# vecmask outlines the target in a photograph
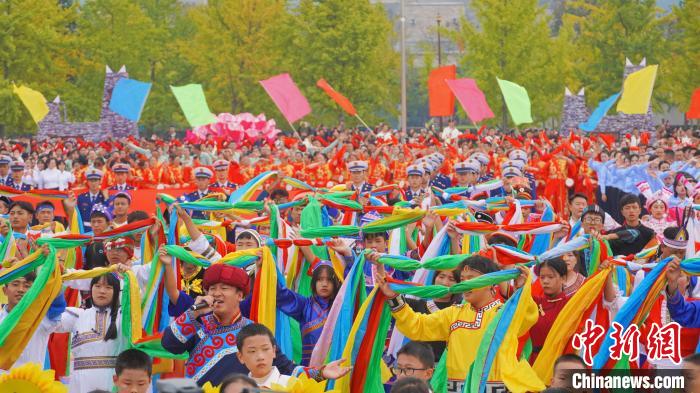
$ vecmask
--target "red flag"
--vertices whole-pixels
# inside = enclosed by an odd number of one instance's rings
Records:
[[[320,88],[342,108],[349,116],[354,116],[358,113],[350,101],[344,96],[335,90],[329,85],[325,79],[321,79],[317,81],[317,86]]]
[[[700,87],[695,89],[693,93],[688,111],[686,114],[686,119],[700,119]]]
[[[518,149],[522,149],[523,146],[522,143],[515,139],[511,137],[507,136],[505,136],[505,139],[510,142],[513,147]]]
[[[259,82],[263,87],[287,120],[292,123],[311,113],[310,105],[293,81],[290,75],[285,73],[273,77]]]
[[[456,65],[450,65],[433,69],[430,73],[428,81],[429,99],[429,116],[450,116],[454,115],[455,99],[454,95],[445,81],[448,80],[454,80],[456,77]]]
[[[601,138],[608,148],[608,149],[612,149],[612,148],[614,144],[615,138],[613,135],[607,134],[601,134],[603,133],[599,134],[600,140]]]

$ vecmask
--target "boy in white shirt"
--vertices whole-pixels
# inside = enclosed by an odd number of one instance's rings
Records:
[[[286,386],[291,378],[306,373],[308,377],[318,380],[327,379],[337,379],[351,372],[351,367],[343,367],[339,365],[345,360],[341,359],[329,363],[320,369],[299,366],[295,368],[292,376],[281,375],[278,369],[273,365],[276,349],[274,336],[268,328],[261,324],[254,323],[246,326],[241,329],[236,339],[236,343],[238,351],[236,355],[241,363],[250,371],[249,376],[253,378],[260,388],[273,389],[275,385]]]

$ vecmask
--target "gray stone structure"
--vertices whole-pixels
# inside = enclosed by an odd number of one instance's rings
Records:
[[[137,123],[125,118],[109,109],[109,105],[114,87],[120,78],[127,78],[128,74],[124,66],[116,73],[107,66],[106,71],[100,119],[96,122],[69,122],[66,115],[65,106],[57,96],[53,102],[47,103],[50,112],[38,125],[39,129],[37,137],[41,140],[53,137],[80,137],[87,140],[99,141],[112,138],[123,138],[131,135],[138,136],[138,130]]]
[[[646,114],[637,114],[631,115],[620,113],[615,113],[615,107],[611,108],[608,115],[603,118],[596,129],[597,132],[613,133],[617,134],[630,132],[635,128],[642,130],[653,130],[654,128],[652,109],[651,104]],[[566,88],[561,120],[560,132],[567,135],[571,129],[577,129],[579,123],[585,122],[590,115],[590,112],[586,106],[585,101],[585,94],[583,89],[576,95],[572,95],[568,88]],[[624,70],[623,80],[630,74],[646,67],[646,60],[644,57],[639,65],[634,65],[627,58]]]

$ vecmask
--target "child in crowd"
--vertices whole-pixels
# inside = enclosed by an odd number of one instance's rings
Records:
[[[433,351],[430,346],[421,342],[411,341],[406,344],[398,351],[397,356],[396,366],[391,369],[392,373],[396,376],[397,381],[410,377],[414,377],[429,383],[434,371],[435,361]]]
[[[257,383],[251,377],[241,374],[232,374],[224,379],[221,384],[219,388],[219,393],[241,393],[247,388],[252,388],[257,389],[258,387]]]
[[[587,367],[582,358],[574,354],[565,354],[556,359],[554,365],[554,369],[552,379],[550,383],[551,388],[573,389],[572,380],[572,373],[579,371],[586,371]]]
[[[23,364],[32,362],[43,366],[46,355],[50,334],[58,330],[60,326],[62,313],[65,311],[66,303],[63,293],[60,293],[53,301],[46,315],[41,321],[19,357],[15,362],[13,367],[17,367]],[[23,276],[11,281],[2,287],[2,292],[7,298],[7,303],[0,308],[0,322],[6,319],[21,300],[30,289],[36,278],[36,273],[30,272]]]
[[[152,360],[147,354],[137,349],[127,349],[117,356],[115,367],[115,373],[113,380],[117,393],[145,393],[150,390],[152,373]]]
[[[291,376],[281,374],[273,364],[276,350],[275,339],[273,334],[265,325],[253,323],[242,328],[238,334],[236,343],[238,351],[236,355],[241,363],[249,370],[249,374],[261,388],[273,389],[275,385],[286,386],[292,376],[298,376],[304,373],[309,377],[319,380],[324,379],[337,379],[349,373],[352,368],[339,366],[345,359],[340,359],[329,363],[320,369],[297,366]]]
[[[395,383],[392,387],[390,391],[392,393],[431,393],[428,383],[418,378],[412,377],[408,377],[400,380]]]

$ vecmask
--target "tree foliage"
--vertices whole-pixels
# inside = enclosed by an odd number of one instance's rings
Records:
[[[484,92],[498,122],[505,126],[507,109],[500,93],[496,78],[512,81],[526,88],[529,94],[532,106],[533,121],[542,121],[557,115],[561,107],[562,80],[561,69],[562,60],[557,51],[550,36],[549,19],[545,11],[536,0],[477,0],[470,3],[478,22],[474,25],[463,17],[458,30],[449,31],[449,35],[463,51],[459,71],[462,75],[476,79],[480,87]]]
[[[303,91],[308,95],[314,111],[309,120],[334,120],[341,111],[315,87],[316,79],[323,77],[352,100],[369,121],[395,114],[398,60],[392,46],[392,26],[381,6],[372,4],[368,0],[348,2],[344,1],[305,2],[291,10],[285,0],[213,0],[198,4],[187,4],[178,0],[87,0],[82,2],[38,0],[9,0],[0,5],[0,64],[4,73],[0,85],[0,126],[11,132],[25,132],[37,129],[18,97],[11,92],[11,81],[22,83],[41,92],[50,100],[58,94],[67,107],[69,118],[74,121],[96,120],[99,115],[106,64],[116,72],[124,64],[131,78],[154,83],[139,125],[151,130],[164,129],[171,125],[188,126],[168,86],[201,83],[213,112],[263,112],[284,124],[283,118],[258,82],[281,72],[289,72]]]
[[[294,49],[289,54],[296,79],[314,109],[313,118],[319,121],[336,122],[340,113],[339,107],[315,86],[317,79],[324,78],[338,91],[347,96],[366,121],[386,120],[388,115],[395,119],[399,97],[399,58],[392,46],[393,28],[381,4],[373,4],[368,0],[328,0],[324,1],[302,0],[292,20],[291,41],[287,47]],[[378,114],[385,114],[381,120]]]
[[[36,127],[27,111],[12,90],[12,83],[27,85],[36,90],[43,92],[47,99],[51,99],[69,79],[75,76],[72,56],[77,54],[75,50],[75,36],[68,27],[76,20],[76,9],[72,7],[65,8],[52,0],[7,0],[0,4],[0,68],[2,75],[0,82],[0,132],[16,129],[30,129]]]
[[[604,0],[602,1],[574,1],[569,4],[565,14],[563,28],[568,32],[569,58],[576,60],[571,68],[574,79],[573,83],[586,88],[586,95],[589,105],[595,105],[602,99],[621,90],[626,57],[634,64],[639,64],[644,57],[648,64],[659,64],[665,53],[662,27],[665,21],[656,5],[654,0]],[[662,67],[657,83],[657,87],[664,83],[661,76],[665,72]],[[655,99],[661,97],[655,93]]]
[[[194,35],[180,42],[179,50],[193,65],[192,83],[203,83],[208,101],[213,111],[237,113],[246,111],[254,113],[264,112],[278,116],[273,104],[266,96],[258,81],[271,76],[285,69],[280,36],[288,21],[284,1],[276,0],[217,0],[208,2],[207,6],[192,8],[189,15],[195,27]],[[278,121],[284,120],[278,117]]]
[[[664,82],[662,89],[670,104],[677,106],[684,113],[688,108],[691,94],[693,89],[700,86],[700,0],[684,0],[680,5],[674,6],[669,23],[668,53],[661,61],[661,71]]]
[[[394,27],[380,2],[365,0],[300,0],[295,7],[285,0],[211,0],[194,4],[180,0],[7,0],[0,2],[0,133],[33,133],[37,127],[11,88],[12,82],[28,86],[43,93],[49,101],[59,94],[73,122],[98,119],[106,64],[116,71],[124,64],[131,77],[154,84],[139,125],[147,130],[162,130],[171,125],[188,127],[168,86],[201,83],[213,112],[264,112],[284,126],[283,118],[257,81],[288,71],[312,104],[313,114],[304,120],[334,124],[344,114],[315,84],[321,77],[350,99],[367,122],[394,121],[398,115],[400,71]],[[677,106],[685,112],[693,89],[700,86],[700,0],[683,0],[668,13],[658,8],[654,0],[577,0],[558,2],[550,14],[538,0],[475,0],[470,3],[474,22],[463,18],[457,30],[445,31],[461,50],[458,74],[477,79],[496,115],[490,124],[507,123],[506,111],[495,77],[514,81],[529,90],[535,124],[559,117],[565,85],[573,91],[585,87],[589,106],[621,89],[625,57],[638,64],[645,56],[648,64],[660,64],[653,103]],[[408,83],[410,124],[422,124],[427,110],[427,76],[436,61],[428,54],[420,67],[409,64]]]

